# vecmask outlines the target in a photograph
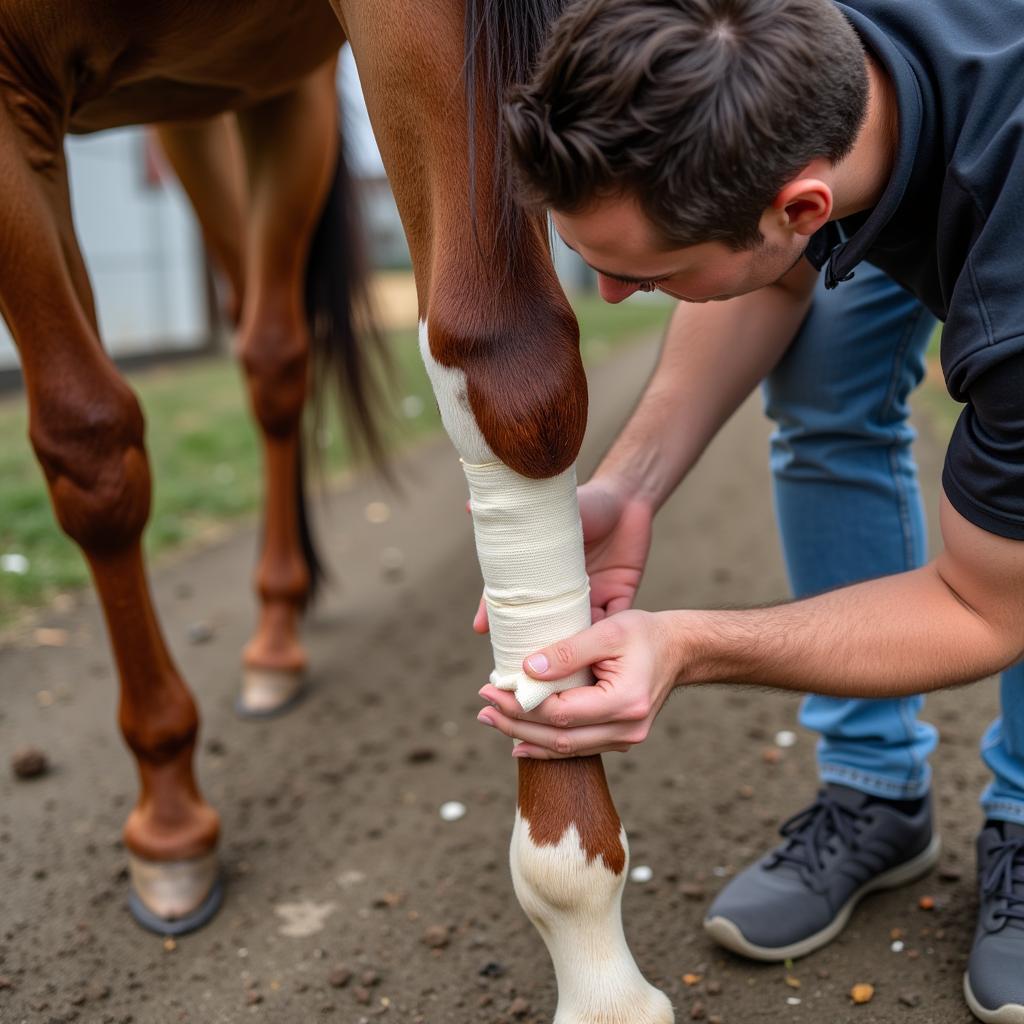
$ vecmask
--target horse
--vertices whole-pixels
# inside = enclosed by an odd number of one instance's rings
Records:
[[[531,706],[543,698],[520,671],[521,655],[587,624],[589,613],[573,468],[585,427],[587,396],[576,322],[552,269],[545,224],[517,210],[503,181],[498,110],[505,87],[522,78],[562,0],[427,0],[411,13],[399,0],[297,0],[285,6],[265,0],[173,0],[141,8],[122,0],[9,0],[0,16],[0,194],[4,195],[0,306],[19,347],[30,406],[30,438],[48,482],[56,517],[89,562],[108,624],[121,684],[120,726],[139,767],[141,794],[124,827],[136,916],[155,931],[197,927],[209,918],[221,897],[216,868],[218,817],[200,793],[191,768],[198,713],[162,639],[146,581],[139,541],[149,508],[150,481],[139,404],[102,350],[86,272],[73,235],[61,141],[65,133],[143,122],[192,122],[234,111],[248,164],[251,259],[242,302],[242,355],[270,471],[267,543],[260,574],[268,669],[294,672],[294,619],[306,581],[300,553],[270,539],[292,533],[298,457],[297,425],[304,393],[310,339],[302,324],[298,267],[333,169],[337,134],[318,133],[312,77],[347,39],[353,49],[369,110],[410,246],[418,295],[421,347],[444,423],[465,466],[489,610],[497,681]],[[667,998],[643,978],[623,938],[620,903],[628,862],[628,845],[598,757],[521,764],[510,860],[516,894],[551,952],[559,987],[557,1024],[668,1024],[674,1017]]]

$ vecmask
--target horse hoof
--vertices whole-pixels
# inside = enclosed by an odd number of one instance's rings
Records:
[[[297,704],[305,694],[305,673],[301,670],[278,669],[246,667],[243,673],[242,687],[236,701],[236,711],[241,718],[266,718],[282,714]]]
[[[136,921],[147,930],[164,935],[180,935],[200,929],[216,914],[222,904],[224,887],[219,872],[216,853],[212,852],[202,857],[179,861],[159,862],[145,860],[129,854],[131,886],[128,899],[129,909]]]

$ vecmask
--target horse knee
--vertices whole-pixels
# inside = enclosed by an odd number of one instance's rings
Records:
[[[198,712],[194,701],[187,691],[182,687],[172,692],[162,694],[159,714],[140,714],[137,708],[122,705],[120,716],[120,726],[127,745],[140,760],[148,765],[160,765],[175,761],[183,751],[191,749],[198,734],[199,723]]]
[[[148,518],[151,498],[151,479],[144,443],[144,416],[136,396],[120,378],[112,376],[87,383],[84,373],[72,388],[66,380],[55,380],[52,388],[33,394],[29,434],[32,445],[46,477],[56,515],[62,529],[89,554],[117,551],[138,540]]]
[[[239,345],[239,355],[246,377],[253,409],[262,428],[269,436],[284,436],[292,433],[300,420],[308,388],[309,342],[308,330],[302,321],[263,319],[243,332]]]

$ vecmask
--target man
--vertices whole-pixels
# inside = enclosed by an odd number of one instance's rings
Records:
[[[919,693],[1005,670],[1024,656],[1024,286],[1024,2],[830,0],[583,0],[560,18],[531,81],[507,108],[509,151],[525,202],[550,211],[558,232],[599,273],[602,295],[611,302],[654,287],[680,299],[658,367],[630,422],[580,496],[597,624],[527,659],[523,668],[539,679],[559,678],[590,664],[601,685],[563,692],[524,715],[509,694],[485,686],[481,720],[522,741],[515,756],[548,757],[622,750],[642,740],[673,686],[697,682],[756,682],[818,694],[804,705],[804,723],[821,731],[822,793],[783,828],[784,844],[732,881],[711,906],[706,928],[720,943],[761,960],[803,955],[836,937],[862,894],[915,878],[937,859],[928,792],[933,729],[916,721]],[[737,405],[767,375],[768,408],[778,422],[772,462],[787,558],[797,596],[818,593],[789,605],[742,611],[628,612],[647,556],[651,519]],[[1024,671],[1009,668],[1002,682],[1003,717],[988,731],[982,753],[995,778],[982,800],[987,819],[978,840],[981,906],[964,992],[973,1011],[984,1022],[1024,1021]],[[949,391],[966,405],[950,444],[943,476],[942,552],[927,565],[906,420],[905,396],[920,377],[929,317],[864,259],[887,272],[945,324],[941,354]]]

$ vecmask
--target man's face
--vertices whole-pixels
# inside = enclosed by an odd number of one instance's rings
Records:
[[[781,279],[800,259],[808,239],[780,229],[776,219],[767,214],[760,225],[766,240],[751,250],[736,252],[721,242],[710,242],[668,251],[658,246],[649,220],[632,198],[617,197],[598,200],[581,212],[570,214],[552,211],[552,222],[564,242],[598,273],[600,295],[609,303],[618,303],[638,291],[658,290],[678,299],[691,302],[719,301],[750,292]]]

